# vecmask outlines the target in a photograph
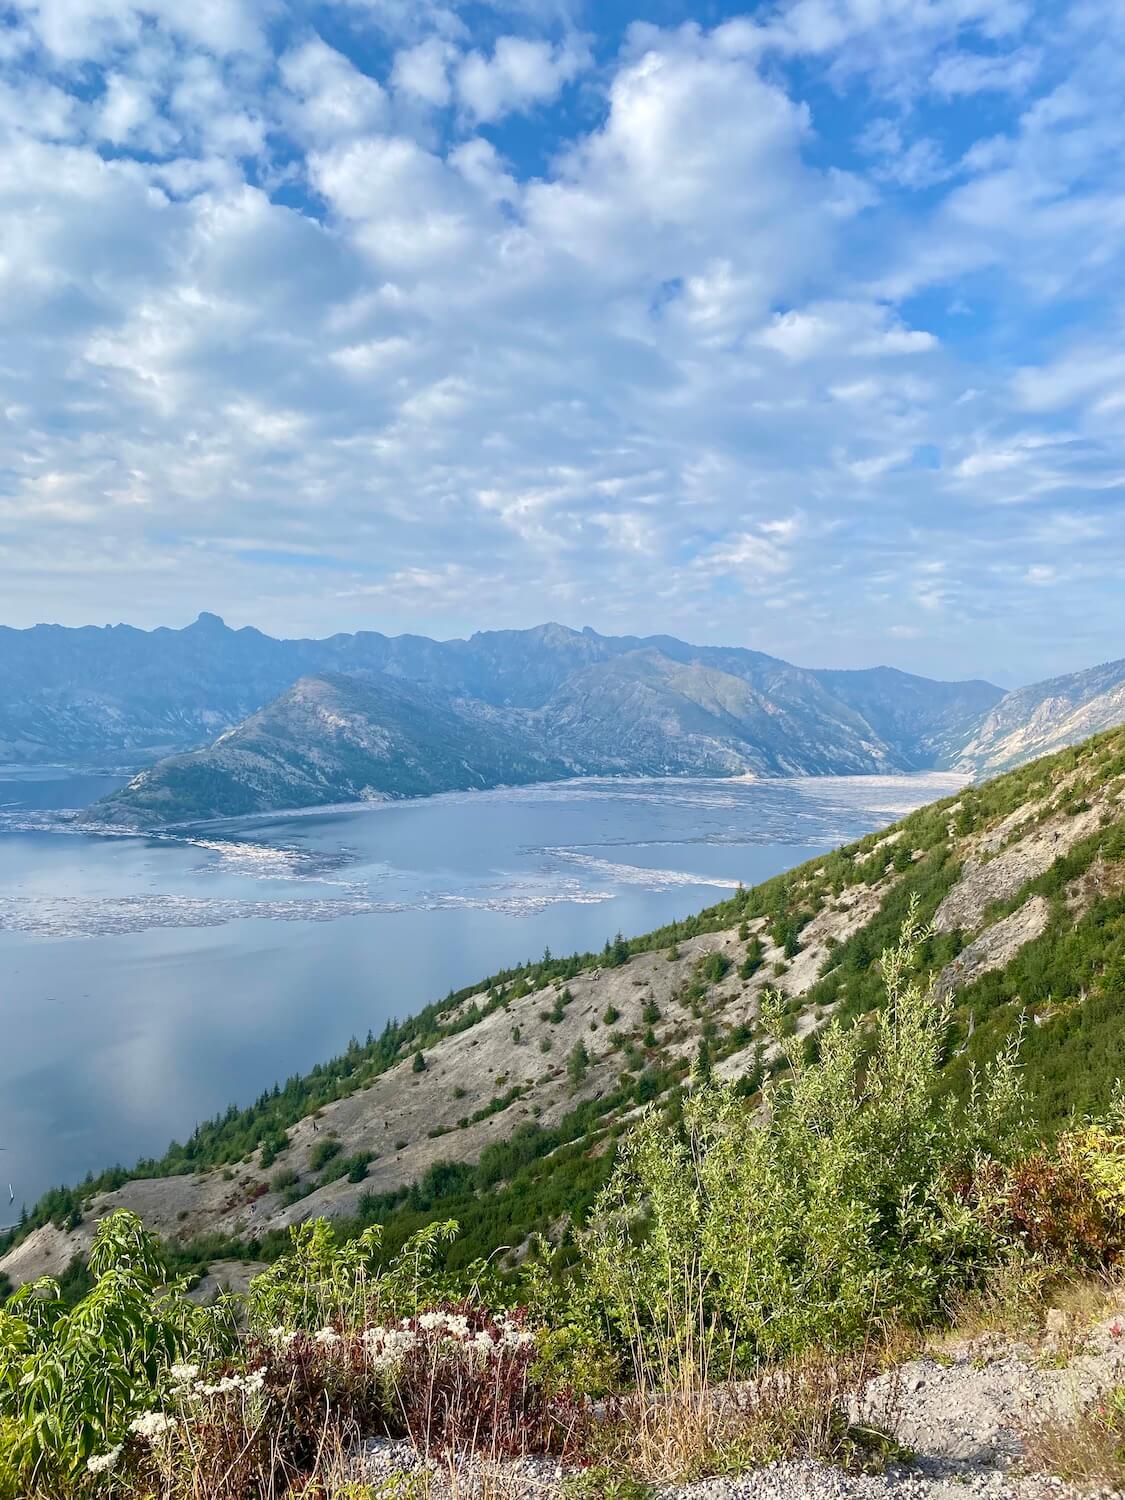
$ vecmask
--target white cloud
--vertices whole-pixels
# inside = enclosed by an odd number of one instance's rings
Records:
[[[378,263],[410,278],[442,265],[450,266],[472,251],[478,227],[473,202],[462,175],[450,169],[443,160],[405,136],[367,138],[355,144],[312,155],[309,161],[310,179],[339,215],[355,224],[357,240]]]
[[[554,47],[543,41],[514,36],[502,36],[496,41],[491,57],[475,50],[462,57],[456,69],[456,91],[461,106],[475,123],[495,122],[510,113],[547,103],[589,63],[589,55],[585,46],[574,38]]]
[[[759,342],[796,362],[831,354],[847,354],[877,358],[927,353],[937,348],[939,342],[929,331],[906,328],[886,308],[873,304],[845,303],[825,303],[775,314],[769,325],[758,334]]]
[[[442,107],[450,103],[452,96],[452,85],[450,79],[450,67],[459,54],[454,46],[440,36],[432,36],[411,47],[399,51],[395,57],[391,81],[396,91],[416,98],[431,106]]]
[[[931,87],[941,94],[952,97],[988,92],[1023,93],[1038,75],[1042,65],[1042,57],[1038,49],[1026,48],[1009,55],[990,55],[962,52],[949,54],[940,60],[930,77]]]
[[[98,112],[98,129],[103,138],[117,145],[123,144],[152,121],[155,109],[151,91],[136,79],[120,74],[110,74],[107,78],[102,102]]]
[[[141,41],[146,27],[154,22],[169,36],[201,46],[217,54],[260,51],[265,42],[262,26],[266,6],[251,0],[155,0],[17,0],[12,6],[17,17],[22,17],[27,31],[56,59],[68,63],[102,58]]]
[[[384,121],[387,110],[385,94],[378,82],[360,71],[343,55],[329,46],[317,35],[282,55],[279,64],[281,79],[293,100],[292,109],[297,135],[313,142],[322,142],[377,129]]]
[[[27,79],[15,84],[0,82],[0,128],[14,132],[25,133],[41,139],[62,141],[74,138],[78,132],[80,108],[74,97],[55,86],[40,80]]]
[[[205,595],[238,618],[292,631],[362,625],[454,631],[545,616],[757,644],[801,660],[876,660],[890,636],[908,664],[984,670],[980,643],[1024,661],[1055,648],[1030,606],[1038,570],[1054,569],[1050,631],[1112,632],[1125,543],[1121,528],[1125,197],[1117,97],[1125,50],[1109,6],[1099,24],[1070,15],[1054,37],[1017,7],[966,0],[805,0],[718,27],[633,27],[622,46],[602,35],[593,69],[544,6],[458,14],[449,8],[329,4],[314,34],[255,4],[211,12],[44,0],[0,59],[0,577],[10,615],[191,617]]]

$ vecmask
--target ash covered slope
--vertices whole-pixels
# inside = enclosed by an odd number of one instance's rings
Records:
[[[413,1226],[430,1214],[460,1219],[466,1256],[517,1243],[534,1230],[559,1235],[588,1200],[613,1130],[644,1103],[686,1083],[703,1048],[717,1074],[740,1079],[751,1096],[775,1053],[760,1019],[761,994],[772,985],[784,996],[784,1024],[810,1036],[833,1017],[854,1022],[881,1002],[877,955],[893,940],[912,895],[934,930],[925,950],[925,966],[954,1005],[948,1066],[962,1079],[1027,1021],[1022,1057],[1032,1112],[1045,1131],[1077,1112],[1106,1110],[1125,1066],[1125,730],[1118,730],[922,809],[898,824],[750,890],[684,923],[583,958],[546,960],[475,986],[244,1110],[215,1121],[122,1184],[116,1178],[46,1199],[0,1266],[14,1282],[61,1269],[88,1247],[96,1219],[116,1205],[131,1206],[162,1234],[183,1245],[210,1233],[237,1238],[251,1255],[266,1232],[315,1215],[404,1214]]]
[[[359,800],[425,795],[449,790],[546,779],[570,774],[573,764],[552,756],[484,706],[453,703],[385,675],[369,680],[333,675],[302,678],[273,702],[221,736],[211,748],[166,758],[87,811],[86,822],[144,826]]]
[[[862,671],[816,671],[815,676],[826,689],[857,711],[885,742],[900,764],[912,770],[945,765],[960,751],[967,737],[976,730],[982,719],[1004,696],[1001,689],[985,681],[938,682],[884,666]]]
[[[1015,690],[1004,696],[975,728],[952,762],[975,775],[989,775],[1125,723],[1125,658]]]

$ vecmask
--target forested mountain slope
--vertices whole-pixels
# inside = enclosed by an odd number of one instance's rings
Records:
[[[934,762],[938,746],[963,733],[966,715],[994,701],[998,691],[983,683],[941,684],[888,671],[844,673],[838,692],[812,674],[756,652],[724,648],[694,648],[667,638],[645,643],[545,627],[542,631],[505,633],[500,640],[478,638],[425,663],[420,681],[387,670],[307,676],[203,749],[166,757],[89,811],[86,821],[136,827],[370,798],[395,797],[578,775],[818,775],[896,771]]]
[[[611,1134],[640,1106],[683,1087],[695,1067],[736,1078],[751,1096],[778,1055],[761,1013],[766,991],[780,995],[780,1024],[815,1042],[830,1017],[856,1023],[880,1001],[877,956],[894,937],[912,896],[933,926],[922,961],[954,1008],[947,1066],[962,1080],[1020,1030],[1031,1112],[1042,1127],[1055,1128],[1072,1112],[1104,1109],[1125,1071],[1125,732],[1118,730],[922,809],[891,828],[752,889],[669,929],[607,944],[605,953],[542,962],[474,986],[261,1098],[255,1106],[208,1123],[161,1161],[47,1198],[0,1266],[13,1281],[62,1268],[89,1244],[95,1220],[117,1204],[131,1206],[173,1243],[233,1254],[269,1254],[284,1226],[313,1215],[388,1222],[391,1239],[438,1210],[459,1217],[467,1230],[452,1254],[467,1257],[542,1230],[562,1239],[604,1175]]]

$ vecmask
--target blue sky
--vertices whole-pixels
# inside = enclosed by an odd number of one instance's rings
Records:
[[[1009,685],[1125,654],[1125,9],[1118,0],[783,0],[751,7],[551,0],[465,5],[434,0],[17,0],[0,6],[0,619],[183,624],[202,608],[285,635],[363,628],[445,635],[547,620],[753,646],[811,665],[891,664],[942,675],[988,675]]]

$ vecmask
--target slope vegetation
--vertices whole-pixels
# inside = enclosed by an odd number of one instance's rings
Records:
[[[63,1268],[89,1245],[96,1221],[116,1206],[132,1208],[172,1244],[238,1256],[274,1254],[286,1226],[320,1214],[352,1224],[383,1221],[393,1241],[436,1214],[457,1216],[466,1231],[450,1254],[468,1259],[541,1231],[565,1248],[570,1226],[604,1179],[611,1137],[648,1101],[675,1093],[695,1070],[733,1079],[751,1097],[781,1058],[761,1021],[764,994],[776,991],[784,1029],[817,1049],[817,1033],[831,1015],[860,1024],[882,1000],[875,960],[894,939],[912,898],[930,929],[921,962],[954,1005],[947,1069],[966,1088],[972,1064],[988,1059],[1021,1027],[1030,1107],[1042,1129],[1055,1129],[1074,1111],[1103,1111],[1125,1069],[1125,731],[1118,730],[922,809],[891,828],[737,895],[687,921],[631,941],[617,939],[602,954],[553,959],[495,976],[265,1095],[251,1108],[208,1123],[163,1159],[45,1199],[0,1265],[13,1282]]]

